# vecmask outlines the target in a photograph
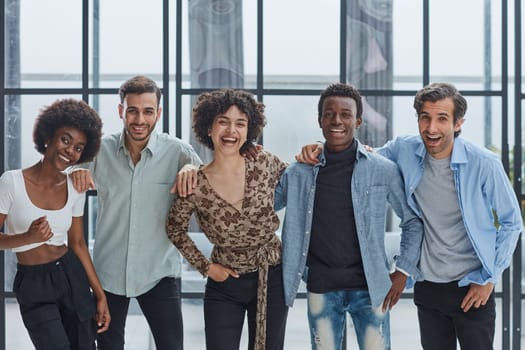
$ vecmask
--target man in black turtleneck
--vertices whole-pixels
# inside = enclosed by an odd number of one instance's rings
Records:
[[[286,304],[292,306],[301,278],[307,282],[308,312],[312,349],[341,349],[346,312],[352,317],[360,349],[390,349],[389,310],[398,300],[404,288],[408,275],[418,276],[419,272],[416,265],[418,258],[417,252],[422,238],[422,224],[407,205],[402,178],[396,165],[379,155],[367,152],[354,136],[354,132],[362,123],[362,103],[360,94],[353,86],[342,84],[332,84],[320,94],[318,120],[326,141],[318,164],[314,166],[298,163],[291,164],[284,173],[276,190],[276,209],[287,206],[282,235],[283,247],[283,275]],[[396,259],[396,271],[391,273],[384,245],[386,214],[388,202],[401,219],[401,253]]]
[[[316,186],[309,252],[308,251],[307,264],[309,268],[308,281],[308,291],[322,293],[328,290],[361,289],[367,289],[367,287],[356,229],[350,179],[351,179],[357,150],[357,142],[355,138],[349,147],[340,152],[324,152],[326,162],[324,167],[319,168],[316,180]]]

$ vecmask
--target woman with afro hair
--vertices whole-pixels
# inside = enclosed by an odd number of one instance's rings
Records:
[[[91,160],[97,153],[100,146],[102,123],[96,111],[84,102],[71,99],[62,99],[55,102],[41,111],[34,124],[33,137],[35,148],[43,156],[37,163],[27,168],[7,171],[0,177],[0,226],[4,225],[5,231],[0,234],[0,249],[11,249],[17,255],[17,270],[13,287],[21,312],[23,321],[36,349],[94,349],[97,332],[105,331],[109,325],[110,317],[105,296],[89,255],[83,232],[83,214],[85,194],[76,192],[65,170],[74,164]]]

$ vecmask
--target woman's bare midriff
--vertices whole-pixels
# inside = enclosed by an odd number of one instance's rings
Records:
[[[45,264],[56,260],[63,256],[68,250],[66,245],[57,246],[44,244],[30,250],[16,253],[17,257],[18,263],[22,265],[36,265]]]

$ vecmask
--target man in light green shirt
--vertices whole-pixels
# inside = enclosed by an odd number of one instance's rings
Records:
[[[93,257],[96,270],[106,294],[112,319],[109,330],[99,335],[98,344],[99,349],[124,349],[124,329],[130,298],[135,297],[147,320],[154,338],[157,350],[183,349],[183,333],[181,307],[181,256],[168,239],[165,230],[165,225],[168,211],[174,198],[170,191],[179,170],[186,164],[201,164],[200,160],[191,146],[168,134],[155,132],[154,128],[161,115],[160,99],[161,93],[155,82],[145,76],[136,76],[124,82],[120,88],[119,115],[123,122],[123,131],[103,138],[100,150],[93,162],[83,165],[91,172],[94,182],[83,186],[96,186],[98,201],[97,223]],[[78,172],[78,182],[86,181],[85,172]]]

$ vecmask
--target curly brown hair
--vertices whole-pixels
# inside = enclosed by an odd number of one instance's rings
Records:
[[[211,138],[208,134],[211,127],[216,116],[225,112],[233,105],[237,106],[241,112],[247,115],[248,121],[247,143],[254,141],[258,139],[266,123],[266,118],[264,114],[264,104],[255,100],[252,94],[246,91],[226,88],[208,92],[203,92],[198,96],[193,109],[193,129],[197,139],[207,147],[213,150],[214,148]]]
[[[49,142],[55,135],[57,129],[64,127],[72,127],[78,129],[86,135],[87,141],[80,158],[79,163],[90,161],[95,157],[99,150],[101,142],[102,130],[102,122],[97,112],[84,101],[69,98],[57,100],[49,106],[42,109],[35,122],[33,130],[33,140],[37,151],[43,155],[45,152],[45,144]]]

